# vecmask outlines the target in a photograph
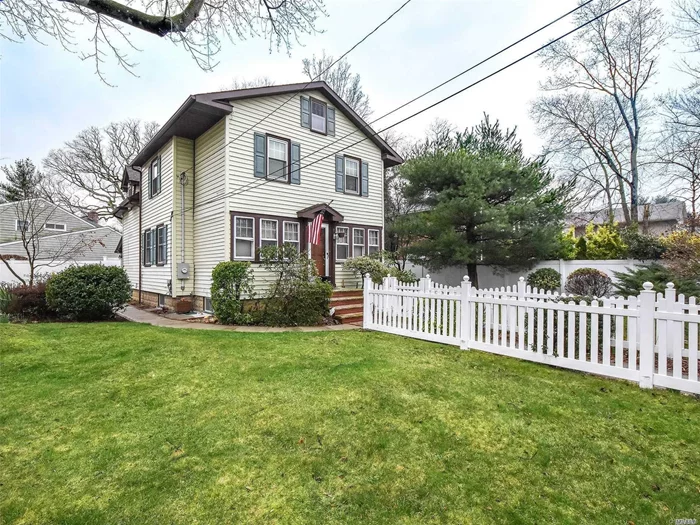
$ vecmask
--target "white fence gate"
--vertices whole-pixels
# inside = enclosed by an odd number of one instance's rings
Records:
[[[590,301],[576,301],[573,297],[529,288],[521,277],[518,286],[486,290],[474,289],[466,277],[460,287],[449,287],[433,283],[428,276],[415,284],[400,283],[394,278],[386,278],[381,285],[374,284],[367,276],[364,282],[364,328],[438,342],[458,345],[463,349],[475,349],[570,369],[638,382],[644,388],[659,386],[700,394],[698,375],[698,334],[700,314],[696,298],[678,297],[671,283],[663,294],[656,294],[648,282],[638,297],[611,297]]]

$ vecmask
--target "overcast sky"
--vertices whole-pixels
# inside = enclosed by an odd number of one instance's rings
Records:
[[[93,64],[63,50],[57,43],[49,40],[45,46],[29,40],[21,45],[0,41],[0,165],[28,156],[38,164],[52,148],[57,148],[89,125],[103,126],[110,122],[134,117],[163,124],[190,94],[219,90],[236,77],[268,76],[280,83],[302,81],[301,59],[323,51],[339,56],[390,14],[404,0],[326,0],[328,16],[319,20],[318,27],[324,33],[303,37],[303,46],[292,49],[290,55],[268,50],[268,42],[259,38],[233,44],[226,42],[215,72],[202,72],[186,52],[164,39],[132,30],[133,42],[142,50],[131,55],[138,63],[135,78],[112,64],[106,69],[107,79],[117,87],[108,87],[95,75]],[[354,72],[360,73],[365,91],[369,95],[375,118],[576,6],[576,0],[413,0],[407,7],[348,57]],[[535,56],[396,129],[418,137],[434,118],[447,118],[460,128],[475,125],[485,111],[508,126],[518,126],[527,152],[536,153],[542,147],[528,114],[528,103],[538,94],[538,84],[546,75]],[[401,112],[377,123],[376,128],[383,127],[502,66],[571,28],[566,20]],[[657,92],[687,84],[687,80],[674,69],[672,48],[662,58],[662,75],[654,88]]]

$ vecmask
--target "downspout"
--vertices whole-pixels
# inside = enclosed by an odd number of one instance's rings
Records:
[[[196,270],[195,259],[196,254],[195,253],[196,248],[195,237],[194,219],[195,209],[195,179],[196,149],[196,139],[192,139],[192,152],[193,154],[191,172],[192,170],[192,175],[191,179],[192,183],[192,202],[191,211],[193,219],[192,224],[193,228],[192,235],[193,241],[192,262],[190,270],[192,282],[191,291],[192,300],[194,303],[195,281],[195,274]]]
[[[181,263],[185,264],[185,188],[188,182],[187,175],[184,170],[180,175],[180,182],[181,186],[180,191],[181,195],[180,202],[181,208],[180,215],[181,237]],[[185,280],[181,278],[181,291],[184,291],[186,286],[185,284]]]
[[[142,176],[143,174],[140,168],[138,170],[140,175],[139,178],[139,214],[138,225],[139,231],[138,235],[139,239],[138,244],[139,248],[138,263],[139,267],[138,276],[138,286],[139,290],[138,295],[138,301],[141,306],[142,302],[142,277],[143,255],[142,239],[143,235],[142,230],[142,215],[143,197]]]

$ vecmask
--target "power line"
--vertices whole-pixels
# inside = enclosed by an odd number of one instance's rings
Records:
[[[259,125],[300,94],[313,82],[320,78],[346,57],[360,45],[387,23],[407,5],[413,0],[406,0],[403,4],[366,35],[326,68],[308,82],[301,88],[273,110],[237,136],[225,143],[218,149],[209,154],[207,158],[212,156],[218,153],[220,149],[226,148],[230,144],[234,142]],[[194,167],[194,160],[193,165],[183,172],[191,171]],[[199,162],[204,162],[205,158]]]
[[[468,90],[536,54],[569,36],[632,1],[633,0],[627,0],[607,10],[599,15],[525,55],[517,59],[461,89],[414,113],[398,121],[351,144],[298,168],[300,171],[336,154],[350,148],[401,124],[435,107]],[[223,198],[237,195],[255,187],[259,187],[270,182],[274,182],[276,179],[266,179],[263,181],[252,181],[243,185],[237,189],[204,202],[196,204],[199,206],[209,204]],[[183,213],[192,209],[192,207],[182,211]],[[280,172],[281,168],[272,173]],[[320,151],[326,147],[316,150]]]

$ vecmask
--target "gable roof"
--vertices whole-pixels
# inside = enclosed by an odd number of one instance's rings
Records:
[[[648,214],[648,221],[652,223],[657,222],[672,221],[683,222],[686,217],[686,208],[683,202],[671,201],[673,202],[644,204],[639,206],[640,220],[641,222],[647,212]],[[568,227],[572,226],[579,227],[585,226],[590,223],[598,225],[609,221],[609,217],[608,210],[603,209],[598,211],[574,212],[568,215],[565,222]],[[624,214],[622,208],[614,208],[613,213],[614,217],[612,222],[619,223],[625,223]]]
[[[139,171],[130,166],[125,166],[122,177],[121,186],[122,190],[125,191],[128,189],[128,185],[130,182],[136,184],[140,184],[141,175]]]
[[[0,207],[11,206],[18,206],[25,202],[34,201],[40,201],[47,205],[52,206],[55,210],[59,210],[64,213],[70,215],[92,227],[93,228],[100,228],[99,224],[96,223],[84,217],[79,216],[72,212],[54,203],[43,197],[36,197],[34,198],[21,200],[19,201],[9,201],[4,203],[0,203]]]
[[[312,91],[320,91],[356,126],[381,150],[385,168],[403,163],[403,158],[386,143],[381,137],[377,135],[362,118],[323,81],[291,84],[196,94],[189,96],[181,106],[133,160],[132,166],[141,166],[174,136],[195,139],[210,128],[224,116],[231,113],[234,108],[229,101]]]

